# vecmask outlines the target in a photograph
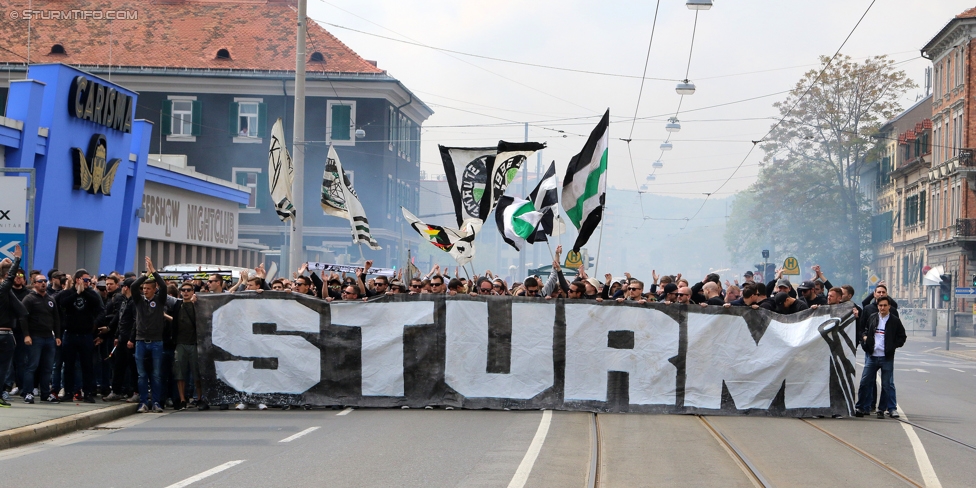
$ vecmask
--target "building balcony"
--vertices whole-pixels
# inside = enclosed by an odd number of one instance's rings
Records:
[[[976,241],[976,219],[957,219],[955,229],[956,238],[960,240]]]

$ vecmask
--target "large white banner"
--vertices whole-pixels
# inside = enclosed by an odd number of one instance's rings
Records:
[[[0,259],[7,257],[13,259],[13,250],[16,245],[21,245],[26,259],[27,205],[27,194],[28,178],[20,176],[0,176]]]
[[[238,204],[217,198],[207,196],[185,190],[147,181],[144,188],[143,203],[146,212],[139,224],[138,238],[140,238],[228,249],[237,249],[237,227]]]
[[[270,404],[489,408],[554,409],[593,411],[795,416],[852,414],[854,401],[854,345],[845,329],[854,322],[850,304],[821,308],[787,316],[744,307],[729,308],[655,304],[647,305],[494,297],[394,296],[371,302],[327,302],[295,294],[268,292],[200,297],[198,302],[201,372],[211,404],[245,401]]]

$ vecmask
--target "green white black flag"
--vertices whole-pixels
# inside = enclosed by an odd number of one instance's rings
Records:
[[[383,249],[371,235],[368,221],[363,207],[348,177],[344,171],[334,147],[330,145],[326,164],[324,169],[321,196],[321,204],[324,212],[329,215],[348,219],[351,226],[353,243],[366,244],[370,249],[377,250]]]
[[[608,153],[609,108],[591,133],[581,152],[571,159],[563,182],[562,205],[573,225],[580,230],[573,247],[576,252],[585,244],[601,221],[605,202],[606,177]]]
[[[495,211],[497,227],[506,242],[518,251],[525,244],[526,240],[535,234],[536,228],[543,216],[542,212],[537,211],[532,201],[525,200],[508,196],[502,196],[499,200]]]

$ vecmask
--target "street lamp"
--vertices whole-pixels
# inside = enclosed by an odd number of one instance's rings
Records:
[[[686,3],[687,8],[691,10],[709,10],[713,4],[712,0],[687,0]]]
[[[676,93],[680,95],[694,95],[696,88],[695,84],[690,82],[690,80],[686,79],[676,85]]]

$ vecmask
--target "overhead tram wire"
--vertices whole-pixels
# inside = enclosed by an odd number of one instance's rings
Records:
[[[446,52],[444,54],[454,59],[491,74],[508,81],[555,99],[582,109],[588,112],[593,112],[590,108],[580,105],[576,103],[554,95],[551,93],[531,86],[477,65]],[[350,12],[346,11],[348,13],[396,34],[415,42],[417,41],[407,36],[382,26]],[[325,25],[334,26],[334,24],[322,21],[309,17],[309,19],[321,25]],[[339,8],[334,5],[328,4],[334,7]]]
[[[689,221],[694,220],[704,207],[711,195],[716,194],[730,181],[744,164],[757,146],[777,128],[778,128],[813,88],[819,81],[825,72],[840,53],[843,48],[876,2],[876,0],[872,0],[862,15],[835,52],[803,93],[794,103],[790,108],[759,140],[752,141],[753,145],[736,168],[715,191],[709,193],[705,193],[706,197],[696,212],[689,219]]]
[[[654,16],[652,22],[652,27],[647,50],[639,92],[635,106],[634,115],[630,131],[628,138],[623,140],[626,141],[629,160],[635,184],[635,188],[638,193],[642,216],[645,216],[643,201],[643,193],[640,188],[640,184],[636,176],[636,171],[633,160],[630,143],[632,139],[643,91],[645,78],[649,64],[649,59],[651,50],[653,43],[659,11],[660,4],[660,0],[657,0]]]

